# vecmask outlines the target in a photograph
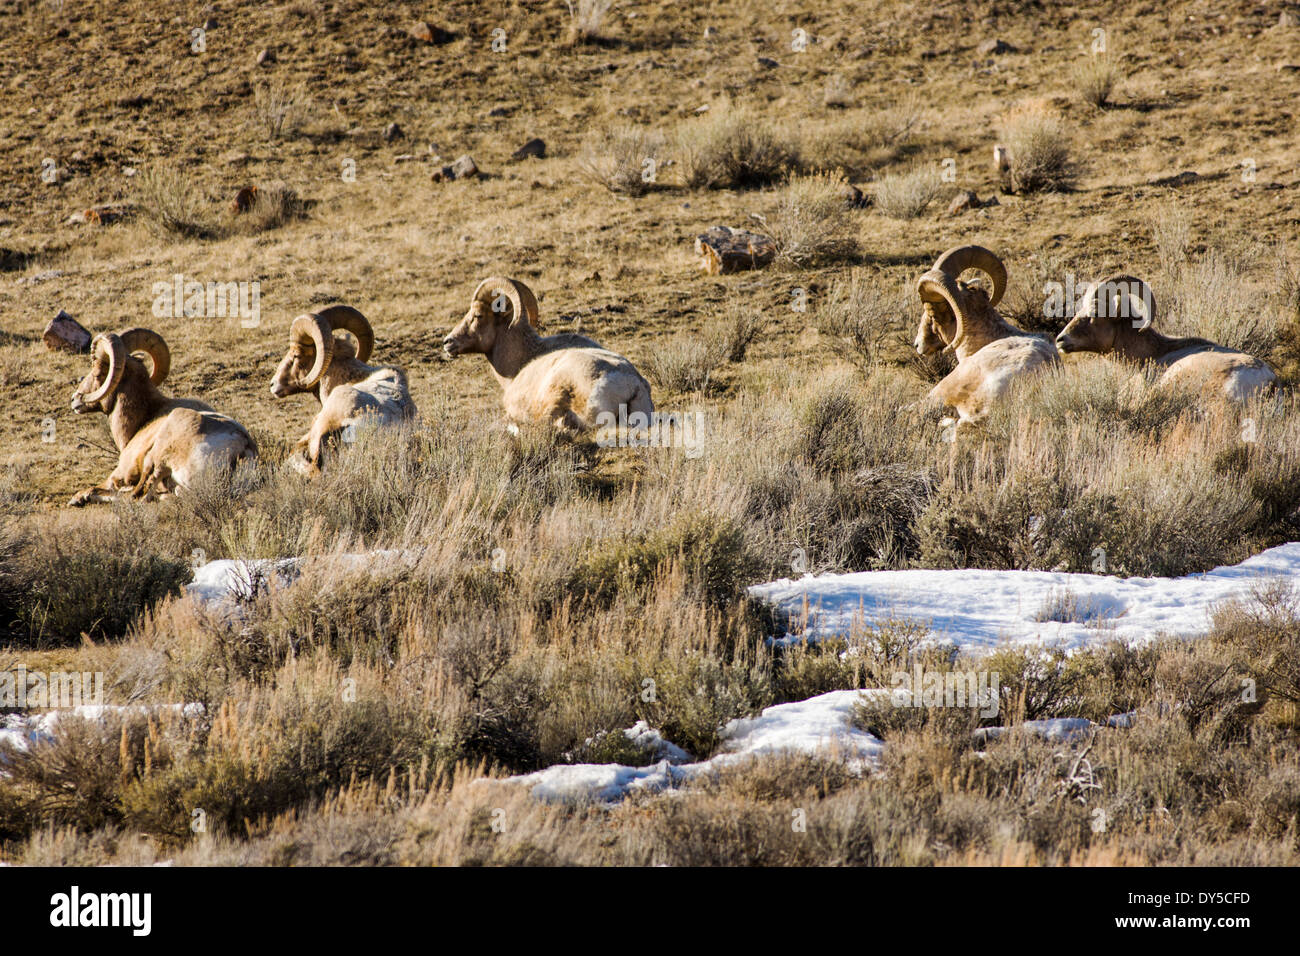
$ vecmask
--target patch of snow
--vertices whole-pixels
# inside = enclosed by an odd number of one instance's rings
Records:
[[[690,763],[675,763],[668,757],[651,766],[636,767],[614,764],[576,764],[556,765],[534,773],[507,778],[506,782],[527,785],[536,799],[551,802],[616,802],[634,793],[657,792],[680,785],[683,781],[766,754],[826,754],[843,760],[852,772],[859,773],[872,769],[884,745],[877,737],[852,725],[854,707],[864,694],[884,694],[888,691],[843,690],[828,693],[807,700],[768,707],[758,717],[733,720],[722,730],[722,750],[709,760]],[[662,737],[643,722],[623,732],[633,739],[649,735],[662,741]],[[689,759],[686,752],[665,741],[668,747]]]
[[[399,562],[412,563],[418,558],[418,552],[396,549],[358,553],[331,555],[314,558],[291,557],[280,559],[222,559],[205,562],[196,568],[191,583],[186,586],[187,593],[201,604],[219,606],[248,595],[264,582],[268,584],[273,581],[277,587],[288,587],[300,577],[304,562],[308,560],[333,563],[341,574],[361,570],[379,571]]]
[[[1001,642],[1055,642],[1072,649],[1113,638],[1141,642],[1162,633],[1181,636],[1200,636],[1210,629],[1212,608],[1228,600],[1249,598],[1253,589],[1266,579],[1300,574],[1300,543],[1287,543],[1233,565],[1178,578],[1130,577],[1042,571],[944,570],[900,570],[806,576],[798,580],[783,579],[749,588],[750,595],[781,608],[794,621],[808,620],[802,634],[775,639],[777,644],[849,635],[855,622],[868,624],[883,619],[907,619],[927,625],[934,639],[951,641],[963,649],[991,648]]]

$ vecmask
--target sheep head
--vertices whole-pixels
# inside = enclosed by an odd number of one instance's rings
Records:
[[[522,319],[526,316],[529,327],[536,329],[538,322],[537,300],[529,287],[520,281],[502,276],[493,276],[480,282],[472,297],[470,306],[462,319],[444,339],[442,348],[448,357],[469,353],[490,353],[502,333],[512,328],[522,328]]]
[[[1143,280],[1126,274],[1115,274],[1090,285],[1085,292],[1076,315],[1056,338],[1057,349],[1062,353],[1087,352],[1106,354],[1113,351],[1127,323],[1139,334],[1152,326],[1156,310],[1154,297],[1149,287]],[[1140,306],[1136,319],[1131,304],[1135,300]]]
[[[119,391],[126,381],[148,381],[155,387],[165,379],[170,369],[170,353],[164,339],[154,331],[138,327],[115,333],[101,333],[91,342],[92,368],[76,389],[71,400],[72,410],[78,414],[97,411],[111,412]],[[146,373],[144,366],[132,353],[142,352],[151,359],[152,371]]]
[[[923,303],[923,315],[916,341],[917,352],[924,355],[939,350],[933,341],[936,336],[949,347],[956,349],[965,337],[969,316],[982,314],[994,308],[1002,298],[1007,286],[1007,270],[998,257],[986,248],[974,245],[964,245],[948,250],[937,259],[933,267],[917,280],[917,292]],[[985,272],[992,281],[992,291],[961,281],[959,276],[971,267]]]
[[[297,393],[314,391],[331,363],[354,358],[365,363],[373,350],[374,334],[369,322],[361,312],[348,306],[334,305],[318,312],[299,315],[291,324],[288,351],[277,368],[272,380],[271,391],[276,398]],[[343,338],[335,338],[334,331],[348,331],[357,341],[355,349]]]

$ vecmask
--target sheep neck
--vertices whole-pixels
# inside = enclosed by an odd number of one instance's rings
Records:
[[[158,390],[143,371],[138,372],[128,369],[124,374],[115,396],[109,418],[110,431],[117,448],[120,452],[143,426],[163,412],[168,401]]]
[[[492,370],[502,387],[511,382],[525,365],[548,350],[544,341],[531,326],[520,326],[508,328],[498,334],[491,350],[487,355]]]
[[[994,309],[990,308],[982,313],[974,313],[963,317],[964,336],[958,346],[954,349],[958,362],[965,361],[985,346],[995,341],[1009,337],[1026,335],[1023,331],[1007,323]]]

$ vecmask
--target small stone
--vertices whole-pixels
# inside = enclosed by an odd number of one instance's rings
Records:
[[[455,179],[472,178],[480,175],[480,171],[475,162],[468,154],[461,156],[452,163],[450,168]]]
[[[421,21],[413,24],[407,31],[409,36],[419,42],[427,44],[445,44],[455,38],[455,34],[430,23]]]
[[[509,107],[499,106],[490,110],[486,115],[490,118],[498,118],[510,116],[510,111]]]
[[[1017,52],[1016,48],[1009,44],[998,38],[993,38],[980,43],[977,49],[980,54],[985,56],[998,55]]]
[[[276,62],[276,56],[273,50],[268,48],[260,51],[256,57],[256,64],[259,66],[266,66]]]
[[[757,65],[766,69],[773,69],[779,67],[779,63],[774,59],[767,57],[761,57],[757,58]]]
[[[202,23],[202,28],[204,31],[217,29],[218,25],[218,21],[213,17],[209,17]]]
[[[512,154],[512,161],[520,161],[527,158],[545,158],[545,144],[543,140],[539,138],[533,138],[527,142]]]
[[[387,125],[383,131],[383,137],[385,141],[390,142],[394,141],[398,139],[404,138],[405,134],[399,124],[392,122]]]
[[[954,197],[947,210],[947,216],[954,217],[972,208],[978,208],[982,205],[975,192],[968,190],[963,190]]]
[[[75,353],[83,353],[88,350],[92,340],[91,334],[66,312],[61,310],[47,326],[43,334],[43,341],[48,349],[69,351]]]
[[[703,32],[703,38],[707,40],[717,39],[719,33],[718,29],[713,26],[706,26]]]
[[[237,150],[232,150],[224,153],[219,157],[219,162],[225,165],[237,166],[246,164],[251,158],[247,153]]]

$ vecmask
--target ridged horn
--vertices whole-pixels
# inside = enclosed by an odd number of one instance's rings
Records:
[[[1147,328],[1153,325],[1156,315],[1156,305],[1153,293],[1145,281],[1132,275],[1117,273],[1091,284],[1085,291],[1076,315],[1098,315],[1096,310],[1100,304],[1098,297],[1103,288],[1119,297],[1121,301],[1129,296],[1140,301],[1145,312],[1144,323],[1140,328]],[[1124,317],[1122,306],[1117,314],[1107,314],[1099,317],[1108,318]],[[1108,293],[1107,310],[1111,309]]]
[[[996,307],[1006,291],[1008,277],[1006,268],[998,256],[986,248],[978,245],[962,245],[951,249],[942,254],[936,261],[933,268],[944,272],[957,279],[965,269],[974,268],[986,273],[992,281],[993,287],[990,297],[990,305]]]
[[[374,342],[374,335],[372,327],[364,315],[355,308],[344,305],[333,305],[316,313],[328,323],[332,330],[342,330],[350,333],[358,340],[356,358],[361,362],[366,362],[373,350]]]
[[[510,324],[513,325],[526,315],[532,325],[534,321],[533,314],[536,310],[536,304],[529,289],[526,294],[534,302],[531,313],[525,309],[523,295],[520,290],[522,284],[506,276],[492,276],[480,282],[472,298],[472,302],[483,302],[492,310],[495,300],[495,293],[500,292],[505,294],[512,308],[511,320]]]
[[[917,281],[916,290],[925,302],[925,292],[929,290],[940,295],[947,303],[955,317],[956,327],[953,339],[948,344],[949,348],[956,349],[965,337],[965,323],[960,294],[955,276],[947,271],[934,268],[922,275]]]
[[[294,319],[290,331],[291,345],[311,345],[315,350],[315,362],[302,386],[309,388],[314,387],[328,367],[332,359],[333,349],[332,328],[327,320],[315,313],[305,313]]]
[[[96,336],[92,344],[92,355],[97,356],[100,350],[106,350],[109,358],[109,368],[107,377],[103,385],[93,393],[85,396],[82,400],[88,405],[100,402],[116,390],[124,373],[127,354],[126,348],[120,337],[114,333],[102,333]]]
[[[160,334],[148,328],[138,327],[118,333],[127,353],[144,352],[150,357],[152,363],[151,380],[155,386],[161,384],[168,375],[170,368],[170,354],[168,346]]]

